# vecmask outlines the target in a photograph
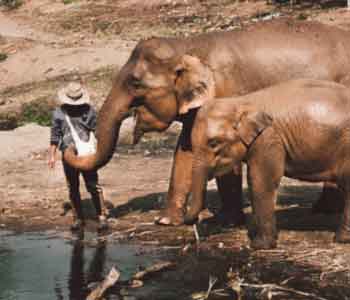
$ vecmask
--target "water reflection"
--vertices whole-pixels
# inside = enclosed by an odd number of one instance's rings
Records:
[[[79,239],[73,242],[72,252],[70,262],[70,269],[68,279],[68,286],[69,300],[79,300],[86,299],[89,292],[88,287],[87,289],[89,283],[102,281],[104,278],[103,273],[106,261],[106,254],[107,242],[101,242],[95,247],[94,254],[90,262],[87,262],[84,254],[85,247],[83,240],[83,235]],[[62,289],[56,281],[55,291],[56,297],[59,300],[64,299]],[[85,269],[86,263],[90,264]]]
[[[153,252],[153,248],[128,244],[122,244],[115,242],[102,243],[95,245],[96,238],[95,233],[85,232],[85,236],[82,240],[70,241],[62,237],[62,232],[25,233],[21,234],[8,233],[0,231],[0,300],[16,299],[21,300],[46,300],[50,299],[65,300],[85,300],[89,290],[88,285],[93,282],[101,282],[112,266],[117,265],[121,273],[121,281],[128,280],[140,267],[146,267],[163,258],[163,254]],[[110,290],[106,299],[119,299],[118,288]],[[145,291],[145,287],[139,290],[141,294]]]

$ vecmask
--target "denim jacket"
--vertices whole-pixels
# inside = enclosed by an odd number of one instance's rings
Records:
[[[57,145],[62,152],[70,145],[74,145],[74,141],[68,124],[65,118],[65,114],[68,114],[71,120],[71,122],[78,134],[80,138],[84,141],[88,141],[90,132],[95,131],[96,125],[96,121],[97,117],[96,112],[89,104],[77,106],[63,105],[55,109],[52,114],[51,130],[50,145]]]

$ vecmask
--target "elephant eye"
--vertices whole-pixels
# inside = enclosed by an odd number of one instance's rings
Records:
[[[181,68],[182,69],[177,69],[176,72],[176,76],[178,77],[182,76],[185,72],[185,69]]]
[[[130,105],[129,108],[133,108],[138,107],[144,104],[144,98],[142,97],[136,97]]]
[[[219,147],[220,141],[217,139],[210,139],[208,142],[208,146],[211,148],[216,148],[218,145]]]

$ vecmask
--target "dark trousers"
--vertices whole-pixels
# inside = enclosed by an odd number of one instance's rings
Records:
[[[83,215],[81,205],[81,198],[79,186],[79,178],[80,174],[82,174],[86,187],[91,196],[94,205],[98,216],[105,215],[104,201],[103,196],[103,192],[101,187],[98,183],[98,176],[97,171],[80,171],[74,168],[69,165],[63,160],[63,166],[68,188],[70,201],[71,201],[76,218],[82,219]]]

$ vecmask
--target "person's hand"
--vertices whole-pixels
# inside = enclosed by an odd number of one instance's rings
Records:
[[[48,161],[48,165],[50,169],[52,169],[56,166],[55,165],[56,160],[54,156],[52,157],[50,157]]]

